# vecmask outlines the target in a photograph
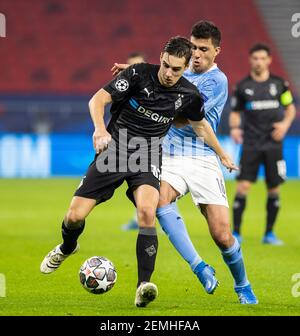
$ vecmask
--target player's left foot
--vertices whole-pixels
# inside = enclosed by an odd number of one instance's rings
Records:
[[[156,285],[154,283],[148,282],[142,282],[136,291],[135,304],[138,307],[145,307],[156,298],[158,294],[158,290]]]
[[[237,293],[239,300],[241,304],[258,304],[258,301],[254,293],[250,284],[244,287],[236,288],[235,287],[235,292]]]
[[[265,244],[267,244],[280,246],[284,244],[281,240],[279,240],[273,232],[269,232],[265,234],[262,241]]]
[[[198,264],[194,270],[194,272],[200,281],[203,286],[205,290],[208,294],[213,294],[217,287],[218,287],[219,283],[215,276],[215,269],[203,261]]]

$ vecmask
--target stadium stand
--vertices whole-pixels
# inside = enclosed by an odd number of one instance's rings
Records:
[[[223,52],[218,61],[233,84],[248,72],[247,52],[250,45],[259,40],[268,42],[274,50],[274,60],[273,69],[279,74],[287,77],[275,48],[266,30],[255,5],[252,0],[229,0],[222,2],[215,0],[208,1],[190,0],[188,4],[183,1],[163,1],[156,0],[149,2],[135,0],[129,1],[121,0],[114,2],[107,0],[98,1],[94,0],[87,2],[83,0],[64,1],[48,0],[38,2],[33,0],[21,1],[1,0],[1,11],[7,15],[8,37],[1,40],[1,60],[3,71],[0,78],[0,93],[26,93],[85,94],[89,95],[110,78],[109,70],[113,61],[123,61],[131,50],[144,50],[151,62],[158,62],[157,56],[163,43],[172,35],[188,35],[192,24],[196,21],[204,18],[216,22],[223,31]]]
[[[4,13],[7,19],[7,37],[0,40],[1,75],[0,80],[0,131],[45,133],[52,132],[92,132],[92,126],[88,116],[87,102],[90,96],[111,78],[110,68],[114,61],[123,61],[132,50],[141,50],[146,54],[149,62],[158,63],[158,58],[162,45],[172,35],[188,35],[193,24],[200,19],[213,20],[222,30],[222,52],[218,59],[218,64],[227,75],[230,87],[248,73],[248,47],[258,41],[266,41],[273,49],[273,61],[272,70],[277,74],[289,79],[281,59],[267,30],[258,7],[254,0],[227,0],[223,2],[216,0],[205,1],[191,0],[187,3],[181,0],[154,0],[150,2],[135,0],[128,1],[92,0],[87,2],[83,0],[50,0],[38,1],[34,0],[20,1],[2,0],[0,11]],[[228,131],[227,119],[229,108],[227,104],[219,130],[223,134]]]

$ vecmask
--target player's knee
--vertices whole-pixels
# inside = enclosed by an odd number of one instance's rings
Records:
[[[143,205],[145,206],[138,207],[137,210],[137,215],[139,223],[142,226],[153,226],[155,222],[155,209],[151,206]]]
[[[79,223],[80,223],[85,220],[85,216],[86,217],[84,213],[78,209],[74,208],[70,208],[67,213],[66,218],[68,225],[73,226],[71,225],[76,225]]]
[[[242,195],[246,195],[249,191],[251,186],[251,182],[247,181],[241,181],[243,182],[239,182],[237,186],[237,193]]]
[[[167,194],[160,194],[159,197],[158,208],[168,205],[171,203]]]
[[[268,196],[272,198],[279,197],[279,187],[275,187],[277,188],[268,188]]]
[[[213,237],[217,245],[221,248],[228,248],[232,246],[234,242],[234,239],[230,231],[221,231],[219,232],[215,232],[214,236]]]

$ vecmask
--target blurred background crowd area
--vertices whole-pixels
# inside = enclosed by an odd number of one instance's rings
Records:
[[[298,112],[297,117],[288,134],[294,136],[300,135],[300,110],[299,106],[300,88],[300,38],[294,37],[292,33],[293,23],[291,19],[294,13],[300,13],[300,0],[228,0],[224,1],[212,0],[208,1],[196,0],[167,0],[163,1],[121,0],[0,0],[0,13],[4,14],[6,19],[6,38],[0,37],[0,134],[25,134],[54,135],[79,134],[91,136],[93,128],[88,109],[88,102],[93,94],[112,78],[110,70],[114,62],[125,62],[130,52],[137,51],[144,53],[149,63],[158,63],[161,49],[165,42],[172,36],[181,35],[189,37],[192,25],[199,20],[211,20],[222,30],[221,54],[217,58],[218,65],[227,76],[229,81],[229,95],[232,91],[234,85],[249,73],[248,50],[255,42],[263,42],[269,44],[272,50],[273,61],[271,69],[274,74],[282,76],[290,82]],[[228,135],[229,96],[223,115],[219,130],[220,135]],[[0,138],[0,158],[3,162],[4,145]]]

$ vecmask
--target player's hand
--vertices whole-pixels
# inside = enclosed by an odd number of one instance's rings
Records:
[[[233,140],[236,144],[242,144],[243,142],[243,130],[239,128],[234,128],[230,130],[230,135]]]
[[[223,166],[224,166],[228,169],[230,173],[234,170],[236,171],[240,169],[233,163],[233,161],[230,156],[226,153],[224,153],[224,154],[221,158],[220,156],[220,160]]]
[[[129,67],[129,64],[124,64],[114,63],[113,67],[111,69],[112,75],[115,76],[119,74],[120,72],[124,70],[128,67]]]
[[[279,142],[280,141],[283,139],[288,130],[288,125],[283,121],[279,122],[277,122],[272,125],[274,129],[271,134],[271,135],[274,140]]]
[[[105,130],[100,130],[96,129],[93,134],[93,145],[96,152],[98,154],[107,149],[109,143],[112,139],[111,134],[109,133]]]

